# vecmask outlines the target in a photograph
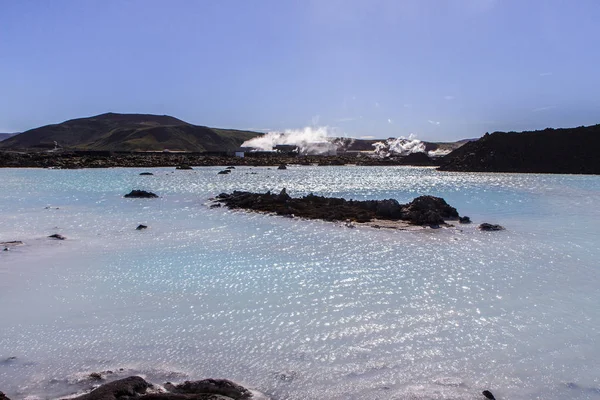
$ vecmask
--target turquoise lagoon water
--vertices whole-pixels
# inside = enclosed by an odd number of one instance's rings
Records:
[[[600,399],[600,226],[600,176],[444,173],[428,168],[388,167],[290,167],[286,170],[239,167],[230,175],[216,175],[221,168],[200,168],[190,171],[151,169],[155,176],[139,176],[140,169],[41,170],[33,169],[0,169],[0,241],[21,240],[26,244],[0,253],[0,389],[13,399],[59,397],[88,387],[85,376],[93,371],[114,370],[114,376],[141,374],[156,383],[225,376],[277,399],[479,399],[484,388],[493,391],[498,399]],[[470,226],[413,232],[344,227],[340,224],[286,218],[207,208],[206,201],[221,192],[281,190],[284,186],[291,195],[317,194],[357,199],[395,198],[404,203],[421,194],[441,196],[475,222]],[[131,189],[152,190],[162,197],[152,200],[122,198]],[[507,231],[485,233],[475,229],[480,222],[501,223]],[[45,238],[55,232],[67,236],[64,242]],[[140,222],[150,227],[144,231],[134,230]]]

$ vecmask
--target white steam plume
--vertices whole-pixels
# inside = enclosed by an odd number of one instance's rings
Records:
[[[375,154],[381,157],[388,157],[393,155],[400,156],[406,156],[413,153],[427,153],[431,158],[448,154],[451,150],[437,149],[432,151],[426,152],[426,148],[425,143],[417,139],[414,134],[410,134],[408,138],[403,137],[387,139],[385,142],[378,142],[373,144]]]
[[[334,154],[337,150],[338,146],[335,142],[335,138],[328,135],[332,130],[328,127],[308,127],[298,130],[287,130],[283,133],[277,132],[270,132],[264,135],[249,140],[243,143],[241,147],[251,147],[259,151],[272,151],[276,145],[294,145],[298,147],[301,154]]]

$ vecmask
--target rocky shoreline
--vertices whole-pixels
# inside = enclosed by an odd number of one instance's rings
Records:
[[[124,400],[134,398],[144,400],[246,400],[250,399],[259,400],[270,400],[267,396],[259,392],[248,389],[232,381],[225,379],[206,379],[195,381],[188,381],[178,384],[167,382],[162,385],[155,385],[139,376],[130,376],[125,378],[111,381],[95,387],[83,394],[75,394],[59,397],[63,400]],[[496,400],[494,396],[489,390],[485,390],[481,392],[482,399]],[[98,380],[104,379],[97,373],[91,373],[89,379]],[[4,393],[0,391],[0,400],[10,400]]]
[[[146,168],[157,167],[206,166],[272,166],[276,167],[287,164],[298,165],[312,165],[327,166],[344,165],[381,166],[407,165],[418,166],[438,166],[442,162],[438,159],[433,159],[422,153],[402,157],[382,158],[354,155],[322,156],[296,156],[281,154],[254,155],[250,154],[245,157],[238,157],[222,155],[212,155],[201,153],[122,153],[100,152],[0,152],[0,168],[45,168],[68,169],[93,168],[131,167]]]

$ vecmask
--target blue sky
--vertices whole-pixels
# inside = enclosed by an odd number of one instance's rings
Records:
[[[199,125],[245,129],[285,130],[312,125],[329,126],[335,133],[356,137],[395,137],[412,133],[425,140],[451,140],[480,136],[487,131],[532,129],[600,124],[600,1],[596,0],[360,0],[193,0],[117,0],[27,1],[0,0],[0,132],[12,132],[110,111],[168,114]]]

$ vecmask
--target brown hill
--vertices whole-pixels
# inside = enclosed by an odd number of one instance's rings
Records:
[[[62,148],[81,150],[140,151],[161,151],[165,150],[201,152],[210,151],[228,151],[240,146],[245,141],[261,134],[257,132],[221,129],[193,125],[173,117],[147,114],[129,114],[107,113],[87,118],[80,118],[32,129],[0,142],[0,149],[46,149],[55,147],[55,142]]]

